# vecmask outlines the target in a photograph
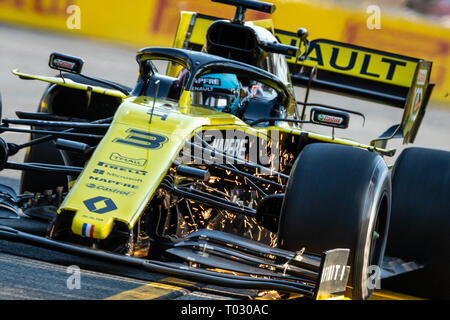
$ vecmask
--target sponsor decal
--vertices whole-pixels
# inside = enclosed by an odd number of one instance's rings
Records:
[[[112,172],[106,172],[107,175],[115,178],[127,180],[135,182],[137,182],[141,183],[143,180],[138,178],[130,177],[116,174]]]
[[[414,90],[414,94],[412,102],[412,108],[413,108],[411,117],[412,116],[416,114],[422,104],[423,96],[423,87],[416,87]]]
[[[134,189],[138,189],[138,186],[126,183],[120,182],[115,180],[107,179],[100,177],[90,176],[89,179],[94,180],[98,182],[104,182],[102,183],[112,184],[123,187]]]
[[[71,70],[75,68],[75,63],[67,61],[66,61],[59,59],[55,59],[54,61],[53,59],[53,64],[58,67],[69,69]]]
[[[340,117],[332,116],[324,114],[319,114],[317,118],[319,121],[331,123],[337,124],[341,124],[344,120],[344,119]]]
[[[104,170],[96,169],[94,169],[93,172],[94,174],[103,175],[107,175],[115,178],[127,180],[140,183],[143,181],[142,179],[128,176],[120,175],[113,172],[108,172]]]
[[[417,80],[416,84],[419,85],[424,85],[426,81],[427,77],[427,73],[428,73],[426,69],[420,69],[418,73]]]
[[[321,280],[321,284],[322,283],[329,281],[335,281],[337,280],[342,281],[344,278],[347,267],[348,266],[342,265],[332,265],[324,268],[323,273]]]
[[[120,171],[133,174],[145,176],[147,173],[148,172],[132,168],[121,166],[100,161],[99,163],[98,161],[98,166],[108,168],[116,171]],[[103,170],[98,170],[101,171]]]
[[[145,159],[136,159],[120,155],[119,153],[112,153],[110,156],[110,160],[127,164],[135,166],[138,166],[143,167],[147,162],[147,160]]]
[[[104,191],[115,194],[127,196],[131,196],[135,194],[134,192],[130,191],[125,191],[120,189],[108,187],[102,185],[98,185],[93,183],[88,183],[87,182],[86,187],[93,189]]]
[[[101,175],[102,175],[106,172],[103,170],[95,169],[94,168],[93,173]]]
[[[214,91],[214,88],[212,87],[201,87],[193,86],[191,90],[191,91],[195,92],[199,92],[201,91],[206,92],[210,92]]]
[[[355,46],[353,46],[329,40],[313,40],[310,45],[309,53],[305,60],[305,64],[309,66],[317,65],[319,69],[323,69],[346,74],[399,85],[404,86],[410,86],[418,61],[404,57]]]
[[[221,86],[221,80],[217,78],[214,78],[202,77],[195,80],[195,84],[202,85],[208,85],[217,86]]]
[[[99,196],[83,201],[83,203],[89,211],[94,213],[101,214],[107,213],[113,211],[117,209],[117,207],[113,201],[112,199],[106,197],[100,196]]]

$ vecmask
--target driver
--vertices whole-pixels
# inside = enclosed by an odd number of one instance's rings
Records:
[[[201,77],[196,80],[191,90],[193,93],[193,103],[199,105],[200,105],[222,112],[230,113],[236,115],[240,107],[242,87],[236,75],[234,74],[209,74]]]

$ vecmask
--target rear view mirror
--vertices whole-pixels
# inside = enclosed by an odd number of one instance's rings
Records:
[[[293,46],[286,45],[279,43],[275,42],[271,42],[259,41],[259,46],[264,50],[268,52],[283,54],[283,55],[296,57],[297,55],[298,48]]]
[[[312,123],[322,125],[338,128],[344,129],[348,128],[350,117],[349,113],[341,111],[335,110],[319,107],[313,107],[311,110],[310,119]]]
[[[49,63],[49,67],[57,70],[76,74],[80,74],[84,63],[84,59],[80,58],[55,52],[50,55]]]

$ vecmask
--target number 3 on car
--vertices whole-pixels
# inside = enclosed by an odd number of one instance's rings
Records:
[[[135,129],[128,129],[127,131],[129,134],[125,139],[117,138],[112,141],[118,143],[126,144],[142,148],[149,149],[158,149],[162,147],[164,143],[168,142],[168,138],[164,136],[148,132]]]

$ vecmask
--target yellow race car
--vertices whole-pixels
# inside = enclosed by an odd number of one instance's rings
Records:
[[[49,66],[61,72],[58,77],[44,77],[13,71],[19,78],[50,82],[37,113],[16,112],[19,119],[2,119],[1,131],[32,133],[30,141],[22,146],[0,140],[0,168],[23,170],[20,196],[7,186],[2,186],[2,218],[17,218],[20,207],[27,217],[49,221],[45,237],[8,226],[7,219],[0,223],[0,238],[140,267],[146,270],[237,288],[271,289],[317,299],[337,298],[368,299],[379,284],[380,279],[394,279],[391,284],[396,289],[406,288],[402,279],[414,278],[410,292],[425,297],[448,296],[449,238],[440,232],[449,225],[450,152],[413,148],[404,150],[392,169],[383,159],[396,153],[386,145],[391,138],[402,138],[405,144],[414,142],[433,87],[430,83],[431,62],[323,39],[309,41],[305,28],[292,33],[274,29],[271,20],[244,22],[246,9],[271,13],[276,9],[272,4],[250,0],[215,0],[236,6],[236,15],[229,21],[183,11],[173,48],[143,48],[137,54],[140,75],[134,88],[81,74],[83,59],[59,53],[50,55]],[[344,108],[309,101],[309,93],[313,88],[370,100],[405,109],[401,121],[367,145],[335,136],[334,130],[348,128],[351,115],[365,118],[362,113]],[[319,134],[302,129],[305,123],[330,127],[331,135]],[[29,148],[24,163],[9,162],[7,157],[24,148]],[[293,86],[306,87],[305,99],[297,101]],[[11,125],[27,125],[30,129],[17,128]]]

